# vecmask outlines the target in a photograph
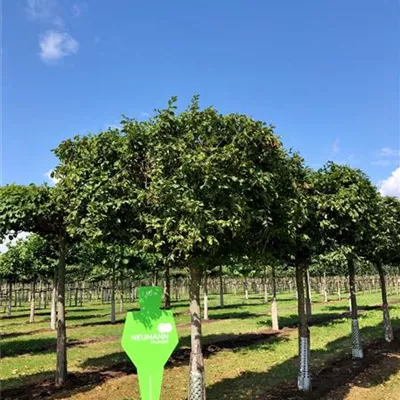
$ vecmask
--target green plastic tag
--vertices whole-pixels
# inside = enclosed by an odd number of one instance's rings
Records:
[[[165,365],[178,343],[178,336],[172,312],[165,310],[160,310],[162,291],[162,287],[139,287],[138,291],[140,311],[127,313],[121,344],[124,350],[137,368],[141,398],[143,400],[160,400],[161,387],[163,376],[163,370]]]

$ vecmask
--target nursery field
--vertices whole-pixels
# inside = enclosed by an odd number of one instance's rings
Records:
[[[400,391],[400,342],[397,338],[389,345],[383,339],[381,296],[378,292],[358,294],[360,328],[365,354],[364,360],[355,361],[351,360],[351,327],[347,296],[340,301],[333,298],[326,304],[318,293],[313,295],[312,316],[310,323],[312,393],[301,394],[297,391],[296,382],[298,367],[298,329],[297,301],[293,293],[279,294],[278,301],[280,331],[276,332],[271,330],[270,304],[265,304],[262,296],[251,293],[247,301],[243,295],[225,295],[225,306],[220,308],[218,295],[209,295],[209,321],[203,321],[203,349],[205,357],[207,399],[295,399],[299,398],[320,399],[398,399]],[[78,306],[67,307],[68,365],[69,378],[65,387],[58,390],[54,388],[53,379],[56,354],[56,333],[49,329],[49,309],[37,310],[35,323],[28,323],[29,307],[15,307],[12,317],[6,317],[5,310],[1,311],[1,373],[2,399],[74,399],[87,400],[118,399],[133,400],[139,398],[137,379],[134,369],[121,348],[120,341],[126,311],[138,308],[137,303],[124,303],[124,312],[118,312],[115,325],[109,322],[110,305],[94,301]],[[187,381],[190,350],[190,321],[187,299],[171,302],[180,338],[179,345],[166,366],[162,394],[162,399],[185,399],[187,395]],[[400,294],[389,294],[389,300],[393,329],[400,337]]]

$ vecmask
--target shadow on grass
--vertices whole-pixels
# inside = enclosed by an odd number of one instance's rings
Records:
[[[230,313],[222,313],[211,315],[209,315],[209,320],[213,320],[232,319],[244,319],[258,317],[260,316],[257,314],[246,311],[238,312],[234,312],[234,311]]]
[[[311,369],[313,392],[304,394],[298,393],[296,384],[299,358],[295,356],[271,368],[265,372],[255,372],[245,371],[233,378],[225,378],[207,388],[207,398],[212,400],[227,399],[259,399],[272,400],[289,399],[293,400],[300,399],[319,400],[324,398],[329,393],[340,388],[339,393],[335,393],[335,400],[344,400],[358,375],[372,366],[381,365],[385,367],[380,374],[378,370],[374,380],[367,379],[365,383],[367,387],[377,386],[388,380],[393,374],[397,373],[400,367],[400,358],[391,356],[390,352],[400,353],[400,343],[398,339],[389,345],[382,340],[375,340],[365,350],[365,356],[363,360],[353,361],[349,353],[343,354],[343,348],[351,349],[351,335],[347,335],[329,343],[324,350],[311,350]],[[361,329],[361,336],[370,337],[382,328],[380,324],[375,326]],[[327,367],[320,369],[329,362]],[[395,325],[400,325],[398,319]]]
[[[219,334],[208,335],[204,337],[202,348],[204,358],[209,357],[223,350],[229,349],[234,351],[247,347],[261,344],[267,347],[277,343],[289,341],[287,337],[280,335],[276,332],[269,332],[269,333]],[[82,368],[96,368],[109,366],[115,364],[126,362],[130,363],[128,358],[123,351],[99,357],[91,358],[84,361],[80,366]],[[174,351],[166,366],[176,366],[189,361],[190,355],[190,334],[180,338],[179,345],[181,347]]]
[[[39,338],[24,340],[15,340],[3,343],[2,342],[1,349],[1,353],[2,357],[14,357],[19,355],[28,354],[34,354],[39,353],[43,354],[50,353],[54,352],[56,347],[56,337],[52,338]]]
[[[6,321],[15,319],[20,318],[27,318],[25,319],[29,320],[29,311],[28,309],[25,315],[25,313],[8,316],[5,315],[1,316],[0,320],[4,320],[4,322]],[[47,310],[37,311],[35,312],[35,316],[39,316],[50,315],[50,309],[45,309]]]
[[[365,360],[353,362],[347,350],[343,356],[343,349],[350,349],[351,343],[351,336],[347,335],[329,343],[323,350],[313,350],[311,354],[314,391],[306,397],[299,395],[296,389],[296,383],[298,363],[298,357],[294,356],[264,372],[244,372],[233,378],[226,378],[208,387],[208,399],[268,399],[275,400],[287,398],[294,399],[306,398],[312,400],[321,399],[328,392],[351,381],[361,372],[370,366],[380,362],[384,362],[389,350],[398,351],[400,346],[398,340],[390,345],[385,344],[382,340],[377,341],[375,347],[369,346],[366,350]],[[125,354],[121,351],[104,356],[88,359],[79,366],[90,370],[88,371],[71,375],[66,388],[60,392],[51,383],[47,383],[45,395],[37,397],[46,384],[35,383],[13,390],[7,390],[3,392],[3,399],[17,398],[22,400],[34,397],[39,398],[68,398],[77,393],[87,392],[110,378],[121,376],[135,372],[133,365],[129,362]],[[203,345],[203,351],[206,358],[225,349],[239,350],[245,348],[268,347],[290,339],[277,333],[251,334],[210,335],[205,337],[205,342],[213,341]],[[175,351],[166,368],[187,364],[190,356],[190,349],[182,348]],[[3,381],[3,385],[8,386],[24,382],[32,382],[40,373],[29,376],[9,379]],[[381,323],[374,326],[361,329],[361,334],[365,337],[377,336],[377,330],[381,331]],[[384,375],[389,377],[397,364],[387,370]],[[400,327],[400,320],[393,320],[393,326]],[[183,341],[188,341],[189,337],[185,337]],[[327,363],[328,367],[321,369]],[[382,376],[380,382],[386,377]]]
[[[342,313],[331,314],[329,313],[313,313],[313,314],[309,322],[309,326],[315,326],[313,325],[323,326],[341,323],[343,319],[351,318],[350,312],[346,311]],[[279,325],[280,329],[287,328],[295,328],[298,326],[299,320],[298,314],[279,316]],[[257,322],[257,325],[267,328],[271,326],[271,319],[269,318]],[[364,308],[360,307],[359,312],[370,310],[379,310],[381,306],[375,306],[373,307]],[[363,316],[361,312],[359,315],[360,320]]]

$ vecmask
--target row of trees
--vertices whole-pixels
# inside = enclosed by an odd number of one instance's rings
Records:
[[[165,279],[164,272],[157,269],[157,265],[136,258],[135,263],[130,265],[128,257],[114,272],[93,258],[94,265],[85,262],[81,256],[94,251],[89,249],[81,250],[90,243],[80,244],[80,253],[76,254],[76,248],[72,247],[71,251],[75,250],[74,259],[67,260],[66,277],[66,301],[69,306],[82,306],[85,302],[95,300],[111,304],[111,316],[115,316],[116,296],[122,313],[124,303],[136,301],[137,295],[137,288],[142,285],[164,285],[164,296],[165,308],[169,307],[172,297],[177,301],[186,297],[188,293],[189,281],[186,269],[172,269],[168,283]],[[39,309],[51,304],[51,328],[55,330],[55,288],[54,267],[56,263],[55,251],[47,240],[33,233],[26,239],[17,241],[15,245],[9,245],[8,251],[0,256],[0,306],[7,308],[7,314],[10,318],[12,307],[23,306],[29,301],[31,308],[29,322],[34,322],[36,302]],[[203,272],[202,288],[204,297],[203,306],[203,318],[207,319],[208,293],[218,294],[220,307],[224,307],[224,294],[230,293],[248,300],[250,293],[261,295],[265,303],[269,302],[269,297],[273,292],[280,293],[286,292],[297,297],[296,284],[293,272],[284,266],[271,268],[267,267],[256,269],[250,264],[247,269],[241,265],[223,266],[213,269],[206,268]],[[329,298],[340,300],[349,290],[347,279],[343,275],[345,268],[331,269],[319,259],[308,271],[308,280],[309,292],[319,293],[326,303]],[[363,263],[358,265],[357,291],[368,292],[380,290],[379,276],[374,275],[377,269],[370,264]],[[400,281],[399,268],[388,268],[387,281],[392,293],[400,293]]]
[[[355,280],[356,260],[364,259],[376,266],[381,279],[386,340],[393,338],[386,296],[384,265],[398,264],[400,236],[400,202],[393,198],[382,198],[367,176],[360,170],[331,163],[316,172],[307,168],[299,155],[284,149],[272,127],[241,114],[220,115],[213,107],[200,110],[196,96],[188,108],[178,115],[174,98],[149,121],[139,121],[124,117],[120,129],[110,129],[97,135],[77,136],[62,143],[54,150],[60,161],[54,173],[58,180],[56,187],[8,185],[0,189],[0,234],[16,235],[20,231],[33,232],[52,241],[57,249],[57,356],[56,383],[62,386],[67,376],[65,314],[65,270],[69,248],[88,241],[96,251],[86,255],[87,264],[94,265],[96,258],[113,272],[123,262],[134,268],[144,260],[154,263],[164,271],[167,283],[171,268],[188,268],[190,279],[191,349],[189,399],[205,398],[204,363],[201,348],[201,325],[200,286],[205,270],[226,266],[260,269],[270,264],[274,276],[276,266],[294,270],[298,295],[300,366],[298,384],[299,390],[311,390],[311,384],[308,370],[309,342],[306,308],[310,309],[307,279],[310,266],[319,261],[334,268],[345,266],[349,277],[352,317],[353,357],[363,357],[358,326]],[[272,310],[276,309],[276,290],[273,289]],[[278,330],[277,319],[273,319],[273,327]]]

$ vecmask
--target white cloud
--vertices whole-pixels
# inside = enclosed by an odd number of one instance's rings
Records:
[[[46,21],[52,16],[54,11],[57,4],[56,0],[27,0],[26,8],[25,9],[29,16],[31,18],[35,20],[42,20]]]
[[[339,153],[340,152],[339,139],[336,139],[333,144],[332,147],[332,153],[335,154]]]
[[[392,160],[379,159],[375,161],[372,161],[371,163],[372,165],[381,166],[389,166],[393,164]]]
[[[391,176],[384,180],[380,182],[379,186],[380,188],[379,189],[380,193],[384,196],[392,196],[400,198],[400,167],[397,168],[397,169],[392,172]]]
[[[77,18],[81,16],[83,12],[87,10],[88,6],[86,2],[84,2],[80,4],[76,3],[73,4],[71,10],[73,16]]]
[[[387,166],[396,165],[396,166],[400,165],[400,149],[395,149],[388,147],[386,147],[381,149],[377,155],[377,160],[370,162],[374,165],[379,166]]]
[[[146,112],[140,112],[141,116],[146,117],[144,118],[149,118],[151,116],[150,113]]]
[[[78,52],[79,48],[79,43],[71,36],[65,32],[60,32],[51,30],[40,36],[39,45],[41,50],[40,52],[40,56],[43,61],[48,62],[56,61],[66,56],[74,54]]]
[[[47,23],[53,24],[59,28],[64,28],[64,22],[62,18],[58,15],[57,10],[59,3],[55,0],[27,0],[26,8],[25,9],[31,20]]]
[[[57,184],[59,181],[60,180],[51,176],[51,175],[53,171],[54,170],[50,170],[45,173],[44,172],[44,176],[48,179],[50,183],[55,184]]]
[[[380,156],[385,157],[400,157],[400,149],[395,149],[387,147],[381,149]]]
[[[25,239],[31,234],[28,232],[21,232],[17,234],[16,238],[14,238],[10,241],[7,234],[7,236],[5,236],[4,240],[0,245],[0,254],[3,253],[4,253],[8,250],[8,246],[10,245],[12,246],[20,239]]]

